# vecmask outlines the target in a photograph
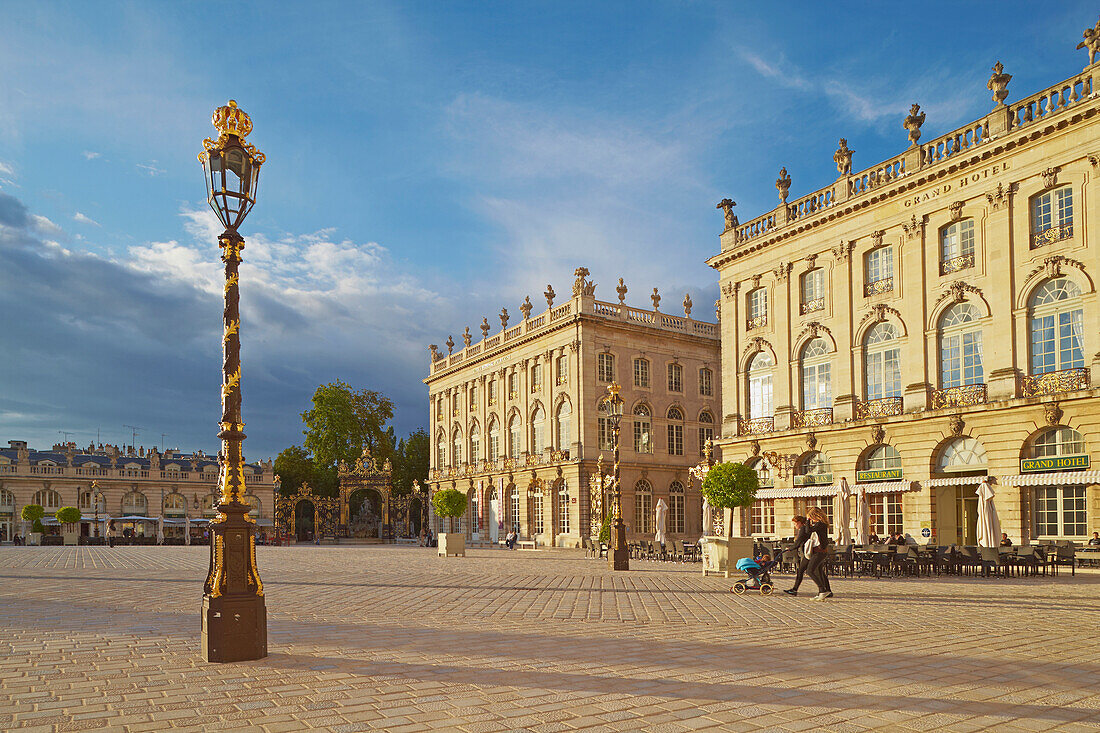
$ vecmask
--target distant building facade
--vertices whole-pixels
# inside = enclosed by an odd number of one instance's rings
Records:
[[[1085,539],[1100,523],[1100,308],[1096,286],[1100,260],[1091,232],[1100,216],[1100,64],[1016,102],[1005,103],[1009,76],[998,63],[988,83],[994,108],[982,118],[925,142],[919,137],[924,115],[915,104],[903,122],[911,144],[902,154],[855,173],[845,139],[834,155],[839,177],[819,191],[788,201],[791,178],[784,168],[776,184],[781,204],[747,223],[739,223],[728,200],[720,253],[708,261],[720,273],[723,383],[722,459],[750,462],[763,480],[756,505],[739,517],[741,531],[755,535],[790,536],[789,516],[816,504],[831,510],[839,478],[867,491],[877,534],[902,531],[922,542],[975,543],[976,483],[992,476],[1002,528],[1015,543],[1051,539]]]
[[[96,506],[92,484],[94,480],[102,497],[98,516],[180,519],[213,518],[217,515],[219,469],[217,459],[198,452],[186,454],[171,450],[161,453],[155,448],[148,450],[99,445],[81,449],[72,444],[54,446],[50,451],[31,450],[24,441],[9,441],[9,448],[0,450],[0,541],[10,541],[14,533],[22,533],[20,514],[23,505],[34,504],[43,506],[48,518],[63,506],[77,507],[82,513],[81,535],[93,537]],[[273,498],[273,470],[270,460],[246,465],[247,501],[253,505],[252,517],[262,524],[270,524]],[[149,531],[138,521],[133,528],[138,532]],[[165,532],[170,535],[175,529],[169,527]]]
[[[693,318],[690,298],[685,297],[681,316],[663,312],[656,288],[652,291],[652,310],[625,306],[626,286],[619,280],[619,302],[598,302],[586,268],[579,268],[569,298],[555,304],[554,288],[547,286],[545,311],[536,315],[529,297],[520,308],[522,317],[511,326],[506,309],[500,314],[501,330],[491,337],[487,319],[481,324],[482,338],[476,342],[467,328],[460,351],[449,336],[446,354],[433,345],[428,384],[432,449],[429,483],[432,491],[452,486],[468,495],[468,512],[453,528],[436,519],[436,531],[463,531],[472,539],[492,540],[517,527],[521,537],[544,545],[575,546],[592,532],[590,486],[601,455],[603,474],[611,473],[614,444],[608,420],[600,405],[612,380],[620,384],[625,405],[621,428],[621,474],[624,519],[632,539],[653,539],[656,502],[663,497],[670,508],[668,532],[675,539],[697,539],[701,529],[701,501],[697,483],[693,487],[687,469],[700,462],[703,442],[715,433],[720,403],[718,325]]]

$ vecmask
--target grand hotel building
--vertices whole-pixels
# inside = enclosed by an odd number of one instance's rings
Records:
[[[720,253],[708,261],[720,273],[723,413],[720,444],[723,460],[751,461],[764,481],[755,506],[739,518],[745,533],[788,536],[790,515],[814,504],[831,508],[840,477],[867,490],[877,532],[901,531],[921,541],[974,543],[976,512],[975,484],[991,475],[1003,530],[1017,543],[1047,538],[1083,539],[1100,525],[1100,432],[1100,303],[1097,298],[1098,246],[1089,233],[1093,218],[1100,218],[1100,105],[1098,64],[1017,102],[1006,102],[1010,76],[997,64],[987,86],[995,94],[989,114],[931,140],[920,139],[924,115],[915,104],[901,126],[909,132],[909,147],[890,159],[854,173],[846,140],[835,153],[839,177],[813,193],[787,200],[792,181],[784,168],[777,183],[780,205],[746,223],[739,223],[728,200]]]
[[[435,531],[462,531],[471,539],[496,540],[511,527],[542,545],[575,546],[592,532],[592,477],[611,473],[614,445],[610,424],[600,405],[612,380],[620,383],[625,404],[620,436],[623,515],[631,539],[653,539],[656,501],[663,498],[669,506],[668,532],[675,539],[697,539],[701,530],[701,501],[698,482],[692,483],[688,469],[701,461],[703,443],[714,435],[720,407],[718,325],[693,317],[690,297],[683,300],[683,315],[668,314],[655,287],[650,310],[625,305],[627,286],[619,279],[618,302],[597,301],[587,268],[578,268],[570,297],[556,303],[556,292],[548,285],[546,310],[536,315],[529,297],[520,308],[521,317],[510,326],[507,309],[500,314],[501,330],[493,335],[487,319],[481,324],[482,338],[476,342],[467,327],[460,351],[449,336],[445,353],[433,345],[428,379],[432,450],[429,484],[432,491],[452,487],[468,495],[467,515],[447,527],[437,518]]]

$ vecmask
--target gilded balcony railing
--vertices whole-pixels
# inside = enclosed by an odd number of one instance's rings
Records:
[[[893,291],[893,277],[889,277],[866,283],[864,289],[865,298],[878,294]]]
[[[1054,394],[1079,390],[1088,389],[1090,385],[1090,373],[1088,368],[1077,368],[1057,371],[1036,375],[1027,375],[1023,376],[1021,392],[1023,396],[1034,396]]]
[[[940,270],[942,275],[946,275],[955,272],[970,268],[974,266],[974,254],[966,254],[944,260],[941,264]]]
[[[855,412],[857,419],[861,419],[899,415],[903,413],[903,401],[901,397],[887,397],[871,400],[865,400],[857,402]]]
[[[767,314],[752,317],[747,320],[747,330],[752,330],[757,328],[761,328],[767,325]]]
[[[796,428],[805,428],[829,425],[833,423],[833,408],[818,408],[807,410],[798,411],[793,414],[792,426]]]
[[[933,410],[946,407],[963,407],[986,403],[986,384],[971,384],[933,390],[931,404]]]
[[[1032,234],[1031,245],[1032,249],[1037,248],[1072,237],[1073,231],[1072,223],[1063,225],[1050,227]]]
[[[769,433],[774,431],[774,417],[762,417],[758,418],[743,419],[739,420],[739,434],[741,435]]]
[[[824,310],[825,304],[824,297],[819,297],[803,302],[800,307],[800,314],[804,315],[811,312]]]

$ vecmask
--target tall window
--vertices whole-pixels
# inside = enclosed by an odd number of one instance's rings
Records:
[[[840,529],[834,523],[834,504],[835,496],[815,496],[795,500],[795,513],[804,516],[808,516],[810,509],[816,507],[821,509],[825,514],[832,531],[836,531]]]
[[[975,231],[973,219],[965,219],[943,228],[940,235],[941,257],[941,274],[945,274],[974,266],[974,253]]]
[[[699,394],[705,397],[709,397],[713,396],[713,374],[712,370],[706,367],[702,367],[699,371]]]
[[[491,406],[497,404],[497,379],[494,377],[489,380],[488,387],[488,404]]]
[[[474,422],[470,430],[470,445],[469,458],[472,463],[477,463],[481,457],[480,445],[481,433],[479,424]]]
[[[606,400],[601,399],[598,404],[597,430],[598,446],[598,450],[614,450],[614,436],[610,418],[608,415],[608,404]]]
[[[865,457],[864,464],[864,470],[884,470],[901,468],[901,458],[899,453],[894,447],[887,445],[883,445],[875,448]]]
[[[758,499],[752,504],[750,514],[750,534],[773,534],[775,531],[775,512],[774,499]]]
[[[558,532],[561,534],[568,534],[570,530],[570,523],[569,519],[570,511],[570,497],[567,483],[564,479],[559,483],[558,498],[558,517],[559,521]]]
[[[558,446],[560,450],[565,450],[569,448],[571,443],[571,406],[569,402],[565,401],[559,407],[557,417]]]
[[[891,323],[883,322],[871,328],[865,339],[865,367],[866,399],[871,400],[901,396],[900,355],[900,348],[897,342],[898,334],[897,330]]]
[[[473,488],[469,490],[469,497],[468,502],[469,506],[468,510],[470,518],[470,531],[472,535],[480,533],[481,529],[481,520],[479,494],[478,490]]]
[[[635,483],[635,531],[643,534],[654,532],[654,522],[652,504],[652,488],[649,482],[643,479]]]
[[[1057,278],[1048,281],[1037,289],[1030,301],[1030,330],[1031,374],[1039,374],[1066,369],[1080,368],[1084,366],[1083,349],[1083,314],[1080,288],[1068,278]]]
[[[446,467],[446,440],[444,432],[441,429],[437,435],[436,448],[436,465],[439,469]]]
[[[457,467],[462,462],[462,438],[461,431],[456,428],[452,434],[452,453],[451,457],[453,466]]]
[[[637,453],[652,453],[653,449],[651,434],[651,429],[652,419],[650,410],[646,404],[640,404],[635,407],[633,412],[634,416],[633,426],[634,430],[634,451]]]
[[[1058,241],[1072,236],[1073,218],[1073,206],[1072,187],[1066,186],[1054,190],[1048,191],[1033,198],[1031,202],[1031,246],[1036,247]]]
[[[678,408],[673,407],[668,410],[667,415],[669,422],[667,427],[668,437],[668,451],[669,455],[684,455],[683,438],[683,414]]]
[[[1084,486],[1073,485],[1039,487],[1035,489],[1035,532],[1038,537],[1084,537],[1087,533],[1086,490]]]
[[[685,534],[685,490],[683,484],[678,481],[673,481],[670,486],[669,491],[669,524],[668,529],[670,533],[677,534]]]
[[[536,454],[542,454],[545,448],[545,413],[541,407],[537,407],[532,416],[532,438],[533,452]]]
[[[681,365],[673,363],[667,364],[668,392],[683,393],[683,370]]]
[[[445,403],[444,396],[441,394],[436,396],[436,416],[437,420],[442,420],[444,416]]]
[[[698,431],[699,439],[699,456],[704,455],[705,447],[707,441],[713,438],[714,433],[714,429],[713,425],[714,421],[713,417],[709,411],[702,411],[699,416],[699,421],[701,424]]]
[[[544,515],[544,495],[541,487],[536,487],[533,491],[532,503],[533,507],[534,532],[536,535],[543,534],[545,530]]]
[[[124,495],[122,502],[122,511],[124,515],[145,515],[147,511],[147,498],[143,493],[136,491],[132,491]]]
[[[650,388],[650,378],[649,361],[642,358],[638,358],[634,360],[634,383],[635,387]]]
[[[509,398],[515,399],[518,395],[518,375],[514,371],[509,373],[508,379]]]
[[[568,378],[568,358],[565,354],[561,354],[556,358],[557,368],[557,384],[561,385],[565,384]]]
[[[749,367],[748,374],[748,386],[749,414],[752,419],[773,417],[773,381],[775,370],[775,363],[768,352],[762,351],[756,354]]]
[[[522,426],[521,421],[518,414],[512,416],[509,422],[509,444],[511,458],[517,458],[521,455],[522,447],[521,430]]]
[[[869,494],[868,502],[872,531],[881,536],[903,532],[901,493],[888,493],[886,494]]]
[[[542,381],[542,364],[535,363],[530,369],[531,392],[534,393],[541,391]]]
[[[958,303],[947,310],[940,319],[940,353],[941,383],[944,388],[948,388],[983,383],[982,348],[982,332],[979,322],[981,314],[978,308],[970,303]]]
[[[824,309],[824,271],[820,268],[806,272],[801,277],[801,303],[800,312],[803,314]]]
[[[82,510],[87,510],[94,511],[93,500],[93,492],[89,491],[82,491],[79,496],[79,501],[78,508]],[[6,496],[0,491],[0,506],[6,503],[2,500]],[[6,502],[9,504],[13,504],[15,502]]]
[[[803,348],[801,361],[803,404],[803,409],[808,410],[832,407],[832,398],[830,364],[830,350],[828,342],[822,338],[814,338]]]
[[[469,407],[470,410],[476,410],[478,405],[478,385],[476,381],[471,383],[468,391]]]
[[[868,296],[893,290],[893,246],[878,247],[865,255],[865,295]]]
[[[55,510],[61,507],[61,499],[60,495],[57,491],[50,489],[43,489],[36,492],[33,497],[31,503],[37,505],[41,506],[45,509],[51,509]]]
[[[614,358],[612,354],[608,353],[601,353],[597,355],[597,374],[599,382],[609,383],[614,381]]]
[[[489,441],[488,448],[488,459],[494,461],[500,456],[500,437],[499,424],[495,417],[491,419],[488,430],[488,437]]]
[[[509,518],[510,526],[518,533],[521,527],[520,520],[520,496],[518,488],[512,484],[509,496]]]
[[[747,328],[750,329],[761,327],[767,325],[767,292],[765,288],[761,287],[753,290],[748,293],[748,315]]]

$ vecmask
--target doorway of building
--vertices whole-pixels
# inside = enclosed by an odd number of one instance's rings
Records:
[[[956,539],[955,544],[964,545],[975,545],[977,541],[976,534],[978,499],[974,485],[956,487]]]

